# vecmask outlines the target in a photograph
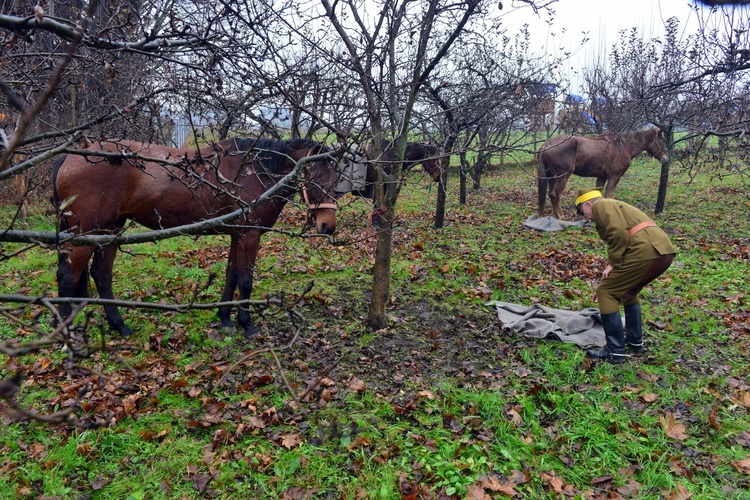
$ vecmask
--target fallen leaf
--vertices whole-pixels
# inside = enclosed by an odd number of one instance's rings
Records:
[[[291,449],[297,446],[301,443],[301,438],[299,434],[293,433],[295,434],[287,434],[282,436],[281,444],[288,449]]]
[[[91,485],[92,490],[96,491],[100,490],[110,482],[109,478],[103,476],[99,476]]]
[[[550,474],[543,472],[539,474],[542,480],[550,485],[554,492],[558,493],[562,493],[564,490],[564,483],[562,479],[553,474]]]
[[[51,365],[52,361],[48,358],[44,357],[40,357],[38,360],[39,365],[41,370],[44,371]]]
[[[750,391],[745,391],[741,393],[739,397],[735,399],[735,402],[744,406],[748,408],[750,408]]]
[[[708,418],[709,422],[716,431],[720,430],[720,425],[717,419],[718,413],[718,408],[717,406],[713,406],[709,414]]]
[[[617,493],[622,497],[627,498],[637,498],[641,487],[640,483],[631,478],[625,485],[620,486],[616,488]]]
[[[349,381],[348,388],[349,389],[355,392],[363,392],[365,389],[365,382],[360,379],[356,377],[354,377]]]
[[[308,500],[315,497],[319,490],[315,487],[311,489],[306,489],[302,487],[291,487],[282,493],[281,500]]]
[[[645,402],[650,403],[655,402],[658,398],[659,397],[655,394],[653,393],[649,393],[644,395],[640,398]]]
[[[96,453],[94,448],[92,445],[85,443],[81,443],[76,446],[76,452],[80,455],[87,458],[96,458]]]
[[[681,484],[677,484],[677,491],[672,491],[666,496],[666,500],[686,500],[690,499],[693,495]]]
[[[514,488],[515,483],[508,481],[504,483],[495,480],[494,484],[490,487],[486,486],[490,490],[507,496],[512,498],[519,494]]]
[[[665,417],[660,416],[660,420],[663,429],[665,433],[668,437],[682,441],[688,437],[685,433],[686,430],[684,425],[676,422],[673,415],[671,413],[667,413]]]
[[[246,419],[248,425],[254,428],[261,429],[265,428],[266,424],[264,420],[258,417],[252,416],[245,418],[245,421]]]
[[[201,474],[193,476],[192,480],[192,484],[193,488],[201,494],[205,492],[209,482],[214,478],[209,474]]]
[[[434,400],[435,398],[434,394],[431,392],[426,390],[422,390],[418,392],[418,396],[423,397],[430,400]]]
[[[747,458],[742,460],[736,461],[732,461],[731,464],[740,472],[750,475],[750,458]]]
[[[141,396],[137,394],[131,394],[123,399],[123,404],[124,408],[127,413],[132,413],[136,408],[136,404],[141,398]]]
[[[521,416],[515,408],[511,408],[506,412],[507,416],[515,426],[519,427],[523,425],[523,420]]]

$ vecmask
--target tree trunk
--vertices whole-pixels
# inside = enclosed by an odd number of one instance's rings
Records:
[[[372,279],[372,294],[369,311],[366,322],[367,326],[375,330],[383,329],[387,326],[386,311],[389,296],[392,249],[392,232],[395,209],[392,205],[382,213],[376,212],[376,218],[374,222],[379,229],[376,239],[376,248]]]
[[[663,213],[667,193],[667,189],[669,177],[670,163],[672,157],[674,153],[674,127],[670,125],[664,128],[666,146],[670,160],[662,163],[661,168],[660,179],[656,205],[654,210],[655,214]]]
[[[442,171],[440,180],[439,181],[434,224],[434,229],[440,229],[444,227],[445,217],[445,206],[447,198],[447,190],[448,174],[450,166],[451,158],[450,154],[441,158],[441,167]],[[453,149],[457,138],[457,134],[451,133],[446,139],[444,143],[444,151],[450,153]]]
[[[434,225],[434,229],[440,229],[444,227],[445,215],[445,206],[447,197],[447,193],[446,189],[448,177],[448,172],[445,159],[443,159],[442,166],[443,170],[438,185],[438,190],[436,206],[436,211]],[[448,158],[447,163],[450,164],[450,158]]]
[[[467,189],[467,173],[470,169],[465,153],[462,152],[460,156],[460,199],[459,201],[461,205],[466,205],[467,195],[466,193]]]
[[[471,188],[475,191],[479,191],[481,188],[481,178],[482,170],[481,165],[476,165],[472,177],[473,184]]]

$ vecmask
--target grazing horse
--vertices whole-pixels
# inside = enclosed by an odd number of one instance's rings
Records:
[[[246,138],[227,140],[199,150],[181,149],[129,141],[99,142],[87,145],[82,154],[71,154],[58,161],[53,174],[54,199],[57,207],[62,203],[62,229],[81,234],[110,234],[122,231],[128,219],[154,230],[175,227],[214,218],[246,207],[274,186],[304,158],[326,152],[322,145],[306,140],[282,141]],[[285,205],[296,192],[301,191],[309,212],[315,219],[317,232],[332,235],[336,226],[334,195],[338,174],[329,158],[324,158],[305,165],[296,181],[288,182],[265,201],[225,226],[214,228],[209,233],[230,234],[231,242],[222,302],[233,301],[235,289],[239,289],[239,301],[250,297],[253,284],[253,270],[262,234],[274,225]],[[93,255],[90,271],[101,298],[113,299],[112,272],[117,246],[74,246],[69,244],[61,246],[57,275],[59,297],[88,297],[88,264]],[[124,322],[116,306],[106,305],[105,310],[110,327],[125,337],[133,332]],[[237,320],[246,338],[258,332],[246,307],[240,307]],[[217,309],[221,328],[233,329],[229,305]],[[61,318],[67,319],[73,314],[70,304],[60,307]]]
[[[564,218],[560,205],[560,199],[571,174],[586,177],[597,177],[596,186],[603,187],[606,181],[606,197],[610,197],[619,181],[637,155],[645,151],[663,163],[669,160],[663,131],[655,126],[647,129],[620,135],[606,134],[588,137],[571,135],[558,135],[547,140],[537,154],[538,174],[538,217],[544,216],[547,192],[549,188],[549,197],[553,207],[554,216],[559,219]]]
[[[376,159],[371,144],[366,145],[363,151],[364,157],[359,162],[353,161],[343,162],[341,166],[342,172],[342,180],[337,190],[340,195],[350,191],[355,195],[374,200],[374,184],[376,180],[375,165],[380,166],[387,175],[392,175],[398,169],[400,161],[398,157],[396,147],[388,141],[382,140],[382,155]],[[415,142],[408,142],[406,148],[402,168],[402,173],[420,164],[436,183],[440,180],[442,172],[439,154],[437,147]]]
[[[408,142],[406,147],[402,169],[404,172],[411,169],[416,165],[421,164],[423,168],[436,182],[440,180],[442,170],[440,166],[440,160],[437,147],[421,143],[413,142]],[[367,179],[370,183],[375,181],[374,172],[372,168],[373,164],[381,166],[386,174],[391,175],[397,170],[398,165],[397,148],[390,141],[382,140],[382,156],[378,158],[373,158],[372,144],[368,146],[367,153],[370,160]]]

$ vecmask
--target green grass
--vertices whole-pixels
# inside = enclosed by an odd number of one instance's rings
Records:
[[[641,295],[649,356],[620,366],[591,365],[577,346],[519,338],[500,329],[485,302],[496,299],[524,304],[539,302],[573,310],[591,306],[592,287],[603,265],[604,247],[592,229],[570,229],[554,234],[526,230],[521,223],[535,211],[535,179],[531,167],[510,165],[488,173],[479,193],[470,192],[467,206],[456,204],[458,179],[450,177],[446,228],[431,229],[435,187],[419,176],[412,177],[398,205],[388,329],[374,333],[364,328],[373,252],[372,242],[357,242],[368,229],[369,207],[360,200],[344,201],[337,245],[272,232],[264,236],[253,298],[282,294],[295,300],[311,280],[315,289],[295,307],[308,321],[297,347],[279,354],[288,384],[299,395],[315,380],[321,383],[306,399],[293,404],[272,356],[252,354],[253,350],[285,344],[292,331],[284,311],[271,309],[259,320],[265,336],[249,341],[211,331],[216,315],[208,310],[179,313],[122,310],[136,334],[125,341],[106,334],[110,346],[131,346],[131,352],[96,354],[80,364],[104,376],[69,376],[63,369],[64,354],[52,350],[3,362],[0,378],[8,378],[21,364],[29,377],[20,389],[19,402],[43,412],[56,411],[78,391],[77,382],[91,382],[81,416],[113,420],[108,427],[86,430],[25,420],[6,420],[0,439],[0,498],[263,498],[401,498],[405,485],[421,495],[442,493],[461,499],[478,487],[495,499],[504,496],[487,486],[494,481],[526,498],[605,498],[609,495],[656,500],[685,491],[695,499],[750,498],[750,473],[737,464],[749,455],[750,410],[742,400],[748,389],[748,248],[747,195],[739,178],[691,179],[673,169],[665,212],[654,218],[668,231],[679,251],[673,267]],[[185,304],[198,289],[202,303],[220,300],[225,258],[205,252],[227,246],[225,237],[179,238],[130,248],[116,260],[115,295],[122,299]],[[0,292],[36,295],[55,290],[56,252],[37,248],[0,264]],[[652,213],[660,166],[639,158],[619,185],[616,196]],[[0,317],[0,339],[33,339],[35,334]],[[593,180],[572,178],[563,207],[571,217],[573,193]],[[304,213],[293,208],[279,226],[297,230]],[[27,227],[50,229],[50,220],[35,215]],[[684,427],[684,437],[669,436],[669,419]],[[40,310],[28,306],[18,314],[29,323]],[[101,307],[88,307],[94,323],[104,321]],[[219,387],[217,381],[234,362],[239,363]],[[471,338],[465,323],[484,333]],[[39,326],[46,329],[47,315],[40,315]],[[21,247],[3,244],[5,254]],[[218,278],[204,289],[210,272]]]

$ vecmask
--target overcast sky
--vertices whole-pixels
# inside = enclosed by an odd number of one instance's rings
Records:
[[[675,16],[680,19],[682,28],[689,32],[694,32],[697,27],[696,15],[692,10],[693,3],[688,0],[560,0],[551,6],[555,12],[552,27],[548,25],[549,14],[543,11],[536,15],[528,8],[509,12],[504,18],[511,35],[525,23],[529,24],[532,37],[532,49],[539,54],[544,48],[548,54],[554,54],[564,50],[570,51],[579,46],[584,37],[583,32],[588,32],[589,41],[572,57],[568,65],[574,74],[601,56],[602,51],[609,52],[611,47],[617,40],[619,31],[636,27],[640,33],[649,38],[661,37],[664,33],[663,24],[669,18]],[[578,78],[571,74],[571,83],[573,92],[580,92]],[[513,5],[511,0],[503,0],[504,11]],[[521,1],[514,4],[521,5]]]

